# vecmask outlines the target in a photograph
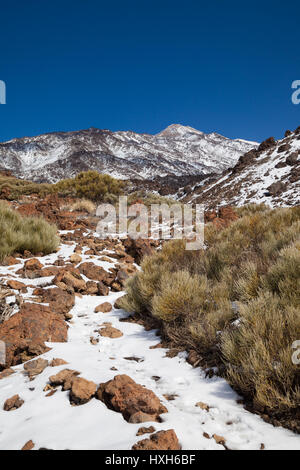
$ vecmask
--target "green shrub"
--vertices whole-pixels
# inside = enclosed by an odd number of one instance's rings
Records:
[[[283,304],[280,298],[273,295],[269,292],[265,292],[248,303],[239,305],[240,324],[231,331],[224,332],[222,336],[222,350],[227,366],[227,376],[231,384],[248,399],[252,400],[257,408],[262,411],[273,411],[280,413],[297,409],[300,405],[300,378],[299,367],[293,364],[291,347],[294,341],[300,338],[300,325],[299,310],[294,307]]]
[[[97,202],[101,202],[108,194],[116,196],[121,195],[123,191],[124,184],[121,180],[117,180],[106,174],[101,174],[96,171],[88,171],[79,173],[75,178],[62,180],[54,185],[54,191],[55,191],[62,195],[68,195],[80,198],[85,198]]]
[[[205,228],[206,250],[186,251],[184,241],[178,240],[165,243],[162,249],[142,262],[142,269],[127,283],[127,294],[124,307],[129,311],[152,317],[158,321],[164,337],[180,348],[195,349],[208,364],[218,366],[223,370],[225,360],[225,374],[231,384],[261,409],[266,409],[268,413],[290,413],[299,404],[299,367],[292,364],[292,342],[300,339],[300,207],[270,209],[262,205],[238,209],[240,217],[228,227],[221,230],[209,223]]]
[[[59,238],[57,235],[57,228],[41,218],[27,217],[23,217],[15,211],[9,208],[6,203],[0,203],[0,237],[1,241],[0,248],[0,260],[3,260],[7,256],[17,253],[23,253],[27,250],[34,254],[41,253],[48,254],[56,251],[59,245]]]
[[[5,194],[5,199],[12,200],[16,200],[24,195],[38,194],[41,198],[53,192],[53,185],[44,183],[43,184],[35,183],[13,177],[1,176],[0,174],[0,196],[2,192]]]

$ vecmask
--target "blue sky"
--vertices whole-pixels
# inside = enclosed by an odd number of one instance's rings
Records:
[[[23,0],[1,3],[0,56],[0,80],[5,80],[7,87],[7,105],[0,105],[0,141],[57,130],[63,131],[94,127],[116,130],[133,130],[139,132],[156,133],[172,123],[189,125],[205,132],[215,131],[232,138],[238,137],[258,141],[270,136],[281,137],[287,128],[294,129],[300,125],[300,107],[291,103],[291,83],[300,78],[300,1],[281,0],[244,2],[217,0],[213,2],[172,0],[130,1],[63,0],[47,2]]]

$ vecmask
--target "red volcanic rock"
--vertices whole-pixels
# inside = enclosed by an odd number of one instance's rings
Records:
[[[144,257],[153,254],[154,250],[153,246],[151,244],[150,240],[146,239],[142,239],[140,238],[136,240],[132,239],[130,237],[123,241],[124,248],[125,246],[126,253],[133,257],[137,263],[140,263]]]
[[[7,368],[13,365],[19,364],[27,361],[38,355],[39,355],[50,349],[45,346],[44,342],[66,342],[68,329],[67,325],[61,316],[51,311],[48,307],[36,304],[24,303],[19,312],[11,317],[5,322],[0,325],[0,340],[4,342],[6,346],[6,360],[5,367]]]
[[[78,268],[81,274],[85,275],[88,279],[95,281],[105,281],[105,280],[109,275],[103,268],[95,265],[94,263],[90,262],[86,262],[79,265]]]
[[[114,379],[100,385],[97,392],[97,398],[104,402],[107,407],[121,413],[128,422],[131,416],[140,411],[157,418],[161,414],[167,412],[167,410],[161,403],[158,397],[154,393],[154,392],[145,388],[141,385],[137,384],[127,375],[117,375]]]
[[[176,434],[174,430],[168,430],[166,431],[160,431],[152,435],[151,435],[149,439],[145,439],[140,441],[132,447],[132,450],[182,450],[180,445]]]

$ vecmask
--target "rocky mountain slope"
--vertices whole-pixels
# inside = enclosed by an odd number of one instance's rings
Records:
[[[120,131],[116,132],[91,128],[87,130],[71,132],[59,132],[41,135],[36,137],[26,137],[0,143],[0,167],[12,171],[16,176],[40,182],[55,182],[64,178],[74,176],[79,172],[91,169],[123,179],[133,178],[150,179],[160,176],[206,175],[212,173],[219,173],[235,164],[240,156],[256,147],[256,143],[237,139],[232,140],[215,133],[206,134],[190,127],[173,124],[157,135],[139,134],[129,131]]]
[[[240,157],[236,165],[231,169],[225,171],[221,177],[217,178],[204,180],[198,184],[182,189],[177,196],[184,201],[191,201],[205,204],[207,208],[228,204],[240,206],[249,203],[265,203],[271,206],[286,206],[300,204],[300,126],[293,132],[287,131],[283,139],[276,141],[272,137],[260,144],[258,148],[250,151]]]

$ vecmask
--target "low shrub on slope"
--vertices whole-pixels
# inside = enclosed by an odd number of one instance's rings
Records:
[[[211,366],[217,365],[233,387],[242,394],[256,411],[269,415],[300,432],[300,366],[293,363],[292,358],[294,341],[300,340],[300,207],[269,209],[264,206],[248,206],[237,210],[240,218],[224,230],[219,230],[211,224],[207,225],[205,231],[206,250],[196,251],[186,251],[183,241],[173,241],[165,244],[162,250],[144,260],[141,271],[127,282],[127,295],[123,301],[123,307],[131,312],[136,312],[145,317],[156,319],[164,337],[176,346],[196,350],[203,362]]]
[[[48,254],[56,250],[59,245],[59,238],[57,235],[57,228],[41,218],[27,217],[23,217],[15,211],[9,208],[7,204],[2,202],[0,205],[0,260],[3,260],[7,256],[17,253],[22,253],[26,250],[34,254],[41,253]]]

